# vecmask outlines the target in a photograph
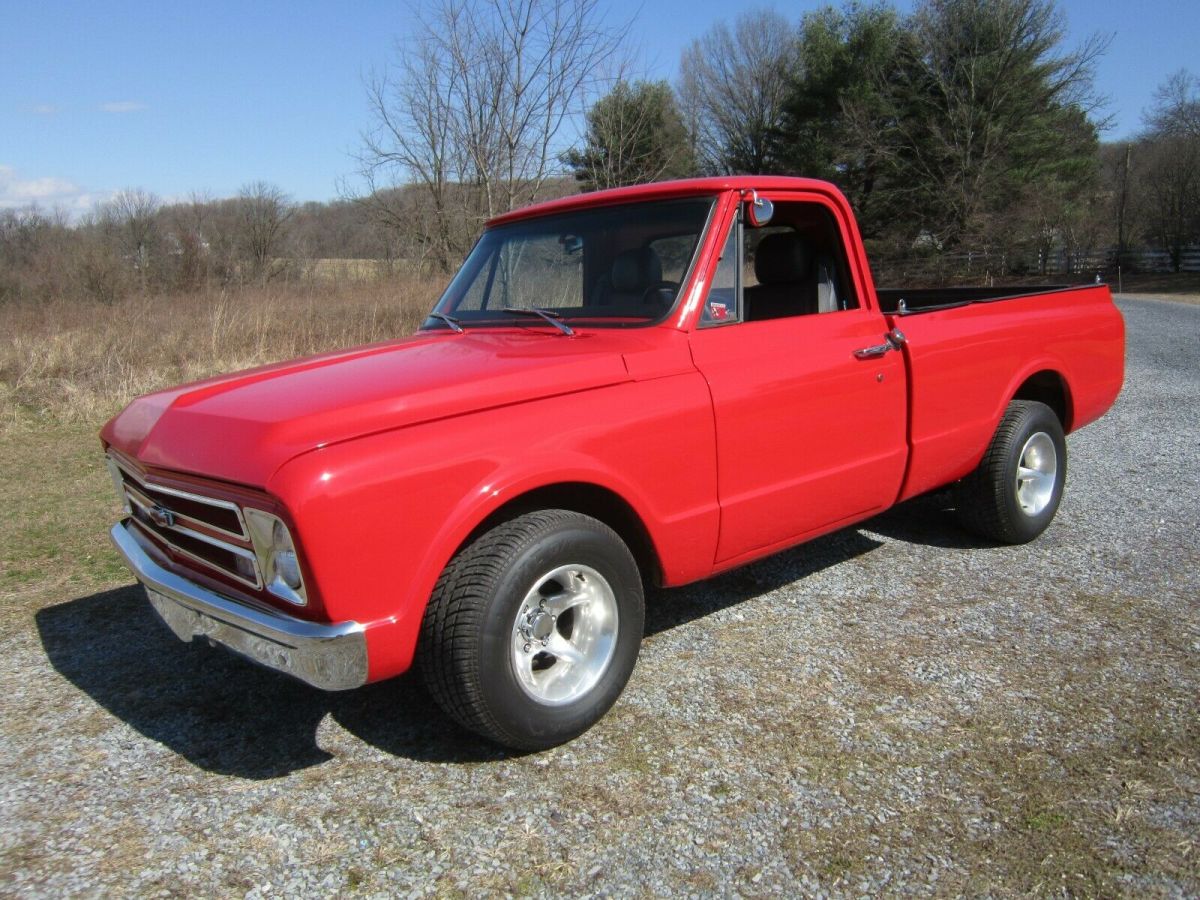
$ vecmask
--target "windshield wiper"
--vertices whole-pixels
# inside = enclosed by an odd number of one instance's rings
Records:
[[[561,320],[561,315],[553,311],[540,308],[520,308],[505,306],[502,311],[510,314],[529,315],[537,315],[561,331],[565,335],[571,338],[575,334],[574,330]]]
[[[460,324],[458,319],[450,315],[438,312],[431,312],[428,317],[437,319],[445,323],[455,332],[461,334],[465,332]]]

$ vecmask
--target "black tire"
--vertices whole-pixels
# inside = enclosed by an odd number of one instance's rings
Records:
[[[960,521],[968,530],[1002,543],[1021,544],[1034,540],[1050,525],[1060,504],[1066,475],[1067,461],[1066,444],[1060,420],[1049,407],[1039,402],[1016,400],[1010,404],[977,469],[959,484],[957,508]],[[1053,468],[1053,478],[1047,473],[1017,482],[1023,455],[1043,468],[1049,463]],[[1054,452],[1052,461],[1047,451],[1051,446]]]
[[[632,554],[614,531],[601,522],[570,510],[545,510],[526,514],[493,527],[459,552],[441,574],[425,612],[418,648],[418,663],[431,694],[448,715],[464,727],[511,749],[536,750],[559,745],[583,733],[604,715],[620,695],[635,666],[644,626],[644,602],[641,576]],[[531,604],[530,598],[575,595],[593,591],[595,597],[546,622],[543,612]],[[560,641],[574,648],[575,629],[580,629],[581,642],[595,635],[578,665],[539,648],[539,642]],[[559,682],[579,681],[579,694],[547,700],[543,673],[560,664]],[[566,568],[569,581],[545,577]]]

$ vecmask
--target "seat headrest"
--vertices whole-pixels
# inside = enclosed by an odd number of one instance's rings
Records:
[[[648,246],[622,252],[616,256],[612,265],[611,280],[614,290],[625,293],[641,291],[653,284],[662,280],[662,265],[657,253]]]
[[[801,237],[793,232],[780,232],[765,236],[757,247],[755,258],[755,274],[759,284],[774,284],[801,281],[808,275],[811,264],[811,252]]]

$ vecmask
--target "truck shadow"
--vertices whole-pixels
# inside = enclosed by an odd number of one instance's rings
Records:
[[[206,771],[251,779],[270,779],[323,763],[332,756],[318,744],[318,727],[328,715],[352,734],[386,753],[422,761],[452,763],[501,759],[511,754],[456,727],[436,706],[414,673],[349,692],[325,693],[201,643],[181,644],[152,611],[140,587],[132,585],[41,609],[34,617],[43,647],[52,667],[116,717]],[[857,529],[846,529],[702,583],[672,590],[652,590],[647,599],[646,634],[651,636],[745,602],[881,547],[883,542]],[[951,526],[938,498],[922,498],[863,525],[864,530],[905,542],[950,547],[978,546]]]
[[[967,531],[959,525],[955,513],[955,494],[953,490],[943,489],[904,502],[863,523],[860,528],[904,543],[948,549],[985,549],[1001,546],[995,542]]]
[[[997,545],[962,530],[955,521],[952,492],[942,491],[907,501],[858,526],[841,530],[703,582],[676,589],[649,589],[646,604],[646,635],[650,636],[757,597],[802,580],[825,569],[868,553],[884,545],[874,534],[903,543],[949,549],[980,549]]]
[[[479,761],[501,757],[503,752],[449,723],[413,674],[348,692],[326,693],[250,663],[227,651],[196,641],[182,644],[153,613],[140,586],[132,585],[41,609],[34,618],[44,650],[56,670],[105,709],[147,737],[165,745],[205,771],[251,779],[270,779],[325,762],[332,756],[318,744],[318,727],[328,714],[355,735],[390,754],[439,762]]]
[[[733,570],[705,581],[674,589],[649,588],[646,598],[645,635],[651,636],[756,598],[806,578],[825,569],[868,553],[881,546],[881,542],[851,528],[809,542],[801,546]]]

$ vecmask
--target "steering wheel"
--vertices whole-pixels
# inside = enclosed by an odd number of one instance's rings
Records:
[[[641,298],[641,303],[646,304],[652,302],[652,295],[656,292],[668,290],[672,293],[672,299],[679,287],[679,283],[665,280],[661,280],[650,284],[644,291]],[[658,303],[662,304],[662,297],[654,298]]]

